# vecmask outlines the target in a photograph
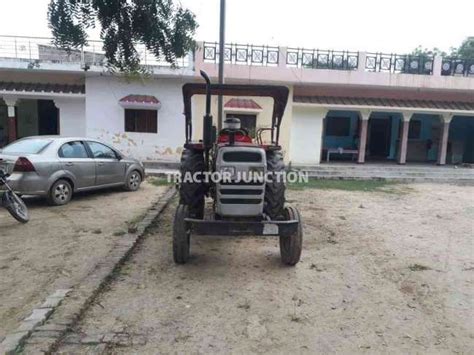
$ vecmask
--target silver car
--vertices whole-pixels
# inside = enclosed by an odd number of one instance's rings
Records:
[[[145,176],[143,165],[137,160],[125,157],[113,147],[95,139],[80,137],[35,136],[21,139],[9,144],[0,151],[0,169],[10,174],[9,183],[14,191],[22,195],[34,195],[45,196],[51,205],[63,205],[69,202],[74,192],[110,187],[121,186],[130,191],[134,191],[138,189]]]

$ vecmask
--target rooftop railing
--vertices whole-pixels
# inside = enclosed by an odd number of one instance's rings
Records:
[[[224,50],[224,63],[245,65],[266,66],[278,66],[280,59],[280,51],[279,47],[274,47],[262,45],[236,44],[232,43],[230,44],[226,44]],[[204,61],[217,63],[220,61],[219,44],[216,42],[204,42],[203,47],[203,57]]]
[[[105,66],[107,63],[102,41],[93,40],[89,40],[87,45],[79,49],[68,51],[54,46],[52,38],[42,37],[1,36],[0,36],[0,59],[11,59],[29,62],[32,67],[37,66],[41,63],[70,64],[80,64],[83,66]],[[149,67],[169,67],[172,65],[161,58],[157,58],[141,44],[137,44],[136,47],[142,65]],[[192,62],[191,55],[177,60],[177,67],[186,67]]]
[[[441,75],[448,76],[452,75],[467,76],[474,76],[474,58],[468,59],[463,59],[455,57],[445,57],[442,61]]]
[[[378,72],[403,73],[414,74],[431,75],[433,74],[434,56],[418,55],[404,55],[394,54],[372,53],[367,53],[366,58],[365,68],[367,71]]]
[[[408,55],[377,53],[370,53],[299,48],[290,48],[274,46],[230,43],[225,45],[224,58],[226,64],[268,67],[280,67],[310,69],[326,69],[330,70],[380,72],[426,75],[433,75],[474,77],[474,58],[466,59],[451,57],[440,58],[428,55]],[[40,37],[0,36],[0,60],[18,60],[28,62],[28,67],[34,68],[39,66],[43,63],[50,63],[65,64],[70,63],[79,64],[83,67],[107,65],[102,41],[90,40],[88,45],[76,50],[67,51],[56,47],[53,43],[52,38]],[[142,65],[146,67],[172,67],[164,58],[157,58],[141,44],[137,44],[136,48]],[[203,62],[218,63],[220,54],[218,43],[214,42],[203,42],[201,46]],[[185,57],[177,60],[177,67],[190,67],[194,64],[192,52]]]
[[[369,72],[381,72],[426,75],[432,75],[435,68],[435,57],[431,55],[392,54],[378,53],[365,53],[361,60],[361,52],[298,48],[286,48],[274,46],[243,44],[230,43],[225,45],[224,59],[227,64],[254,66],[284,66],[292,68],[319,69],[342,70],[348,71],[357,70],[363,70]],[[441,75],[464,76],[474,76],[474,59],[443,58]],[[204,42],[202,50],[204,62],[213,63],[219,63],[219,46],[217,42]]]
[[[315,49],[293,48],[287,48],[286,64],[291,67],[319,69],[344,70],[355,70],[358,68],[359,56],[359,52],[339,51]]]

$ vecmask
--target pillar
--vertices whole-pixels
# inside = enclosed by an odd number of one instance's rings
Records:
[[[204,59],[204,42],[196,42],[197,45],[192,58],[192,65],[195,71],[196,75],[196,76],[200,76],[200,70],[203,69]]]
[[[444,165],[446,164],[446,160],[448,143],[449,131],[450,123],[452,119],[453,115],[451,114],[445,114],[441,116],[441,118],[442,128],[440,136],[438,151],[438,155],[437,164],[440,165]]]
[[[403,112],[402,115],[402,134],[400,140],[399,148],[398,161],[399,164],[404,164],[406,163],[407,151],[408,135],[409,129],[409,123],[412,116],[412,113],[407,112]]]
[[[442,56],[438,55],[435,55],[433,62],[432,75],[437,77],[441,77],[442,75],[442,66],[443,60]]]
[[[367,53],[365,52],[359,52],[358,61],[358,66],[357,71],[361,72],[365,72],[366,63],[367,59]]]
[[[286,69],[287,64],[287,47],[279,47],[278,62],[278,67],[282,69]]]
[[[365,161],[365,156],[367,140],[368,122],[371,112],[372,111],[361,111],[360,114],[360,125],[359,144],[358,159],[358,163],[363,164]]]
[[[4,97],[4,101],[7,106],[8,124],[8,143],[10,143],[16,140],[17,138],[17,124],[16,109],[17,99],[15,98],[8,98]]]

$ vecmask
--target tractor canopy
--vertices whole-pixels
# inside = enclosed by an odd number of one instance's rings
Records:
[[[274,104],[272,116],[272,131],[275,127],[278,133],[283,115],[288,101],[289,89],[284,86],[262,85],[221,84],[211,84],[209,87],[211,95],[234,96],[247,96],[270,97],[274,99]],[[192,124],[192,109],[191,100],[194,95],[206,95],[206,84],[196,83],[188,83],[183,86],[184,112],[186,123],[186,136],[187,140],[191,138]]]

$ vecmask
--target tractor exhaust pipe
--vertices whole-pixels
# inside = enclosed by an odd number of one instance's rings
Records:
[[[209,152],[213,145],[214,144],[213,139],[213,127],[212,129],[213,118],[211,114],[210,115],[211,109],[211,83],[209,77],[205,72],[201,70],[200,73],[206,82],[206,103],[205,114],[203,118],[203,142],[205,153],[205,163],[207,168],[209,168]]]
[[[211,113],[210,115],[211,109],[211,84],[210,80],[208,76],[205,72],[201,70],[201,76],[205,79],[206,83],[206,109],[205,114],[203,120],[203,144],[205,149],[207,150],[211,149],[213,144],[212,139],[212,127],[213,119]]]

